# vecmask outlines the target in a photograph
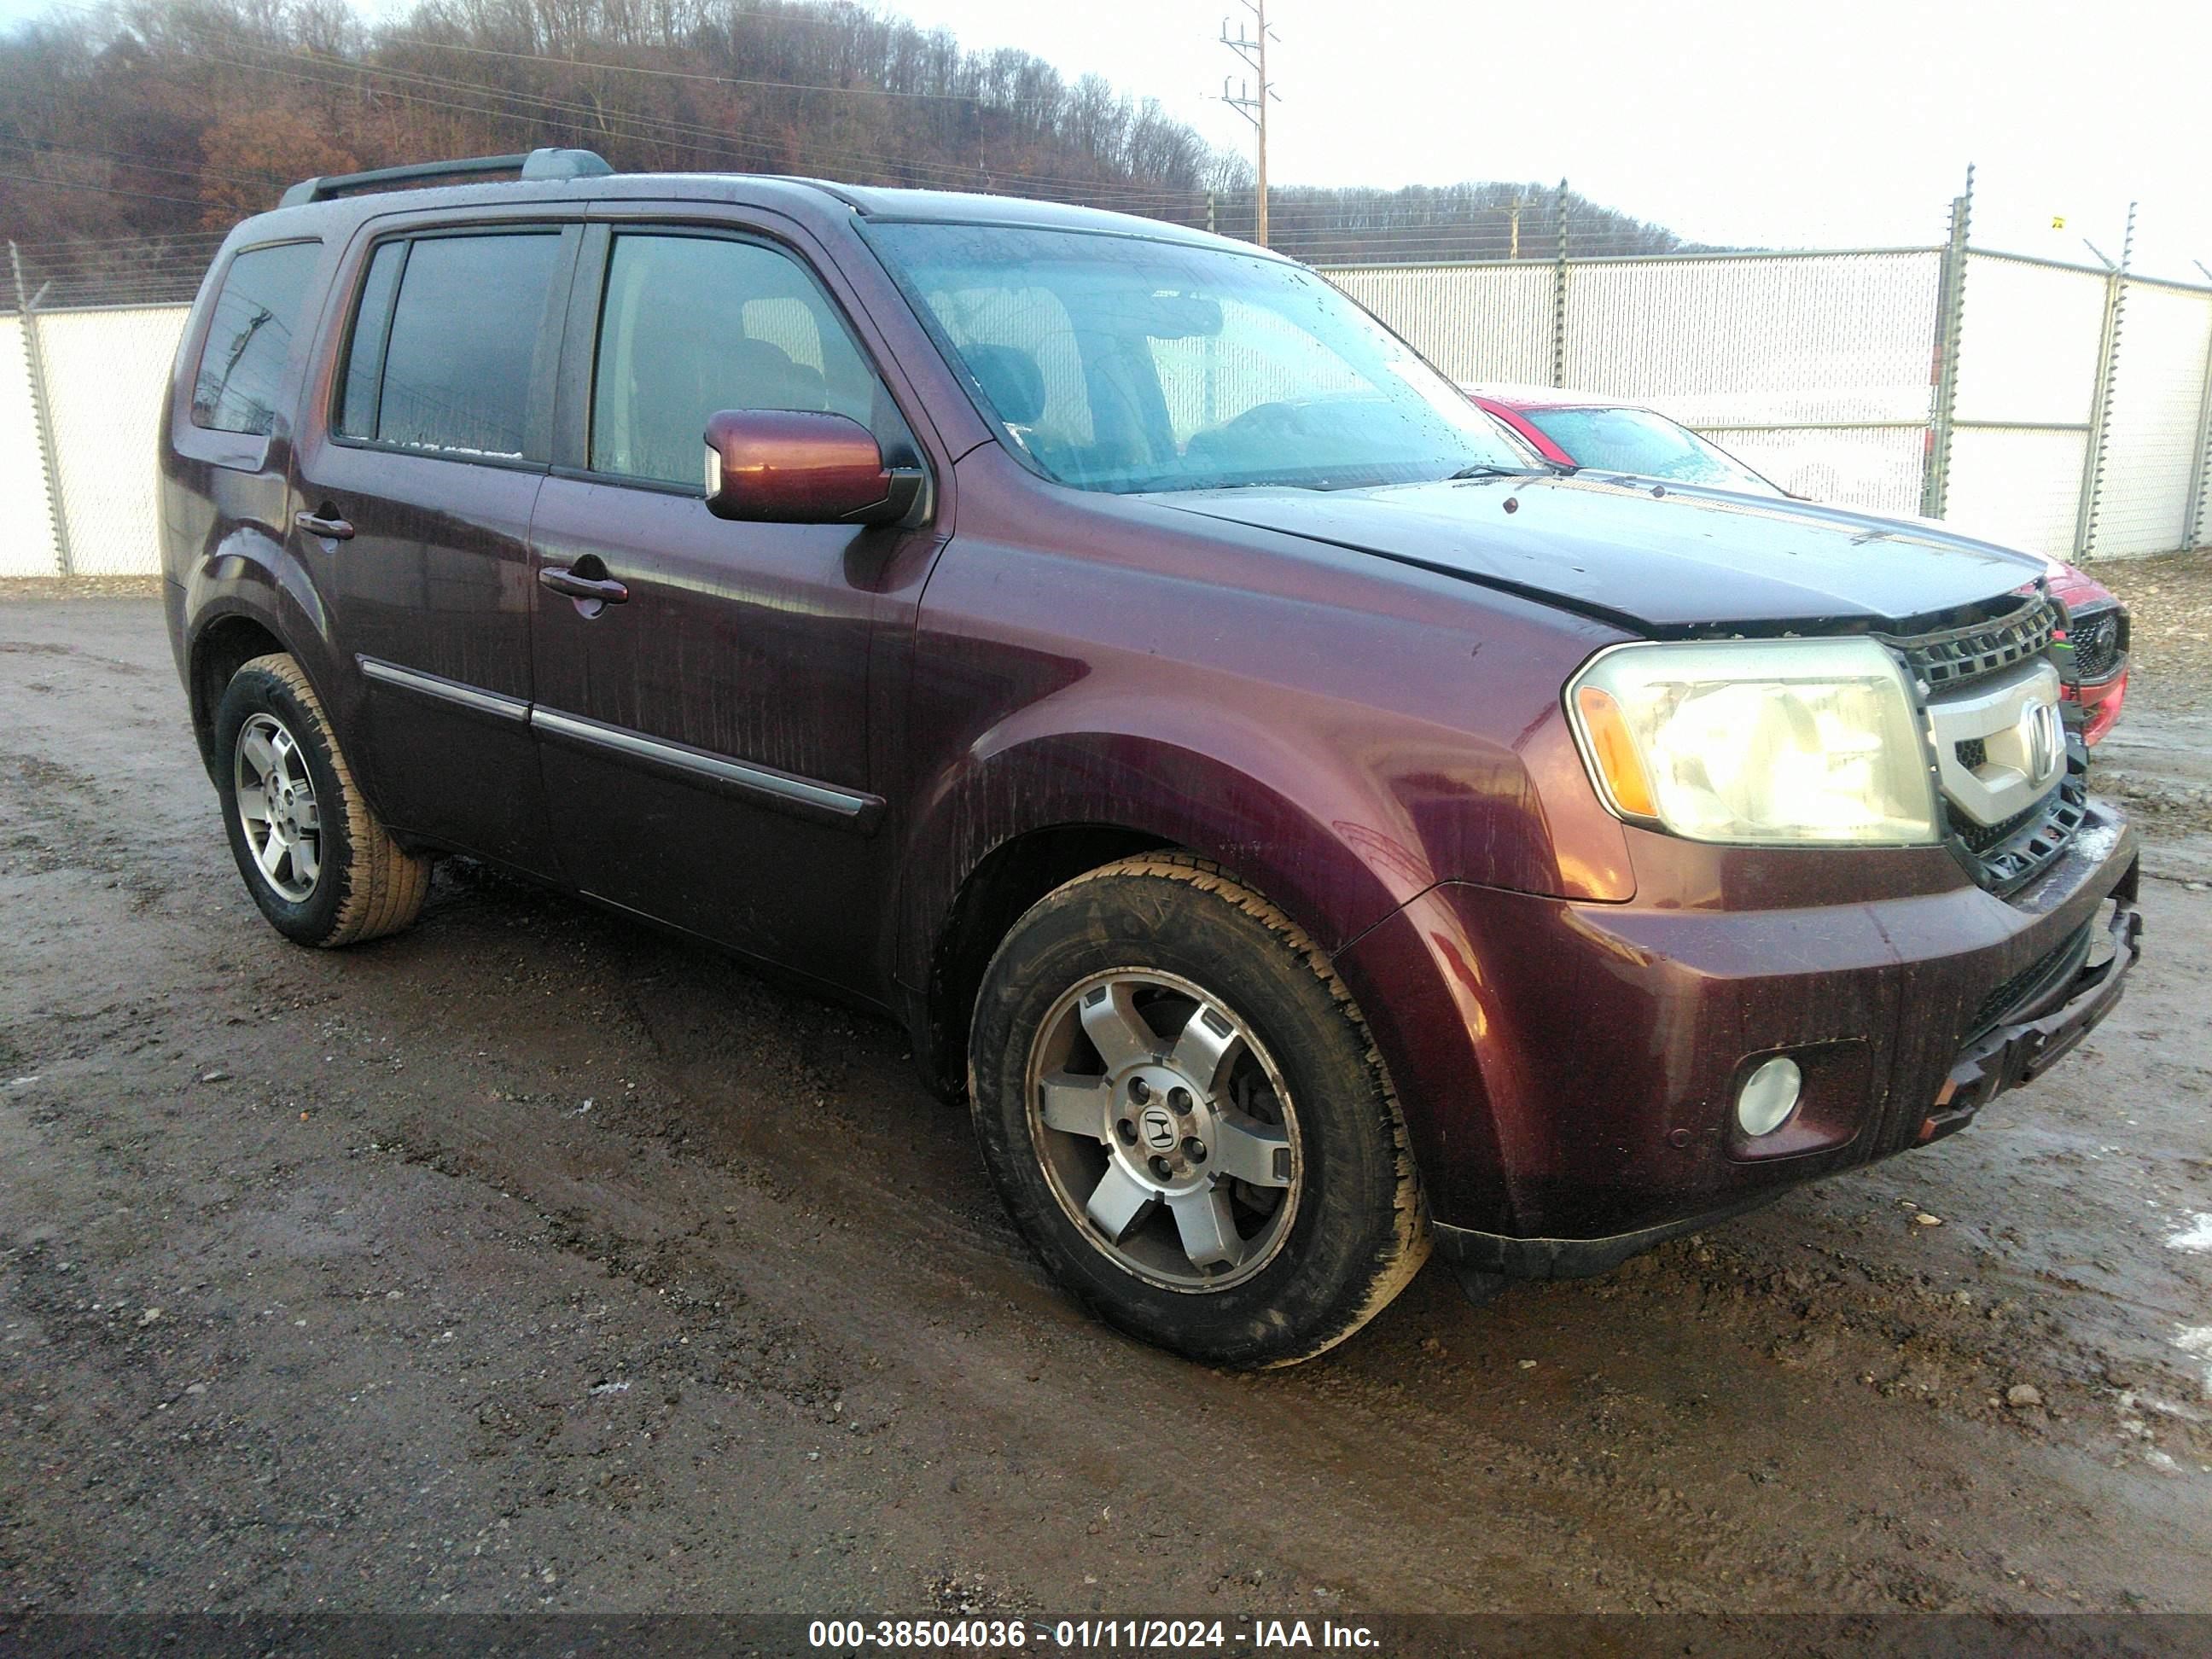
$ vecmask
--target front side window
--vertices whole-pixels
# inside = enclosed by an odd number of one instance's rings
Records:
[[[904,222],[872,228],[870,238],[1018,453],[1050,478],[1089,489],[1121,492],[1194,489],[1266,484],[1322,489],[1439,479],[1471,468],[1529,469],[1531,465],[1454,386],[1346,298],[1310,271],[1285,261],[1223,249],[1120,235],[995,226]]]
[[[243,251],[231,263],[216,300],[198,368],[191,409],[191,422],[204,428],[257,435],[269,434],[280,404],[284,372],[321,247],[314,242],[297,242]]]
[[[603,301],[594,376],[589,465],[596,471],[696,488],[702,484],[704,431],[709,416],[723,410],[787,410],[842,414],[882,434],[888,406],[875,375],[811,276],[795,260],[767,246],[725,238],[671,234],[627,234],[614,238]]]
[[[468,459],[521,459],[528,448],[532,391],[550,335],[544,323],[548,301],[560,263],[562,236],[548,232],[428,237],[384,245],[371,261],[349,349],[337,430],[345,436]]]
[[[1769,495],[1778,493],[1771,483],[1692,431],[1651,410],[1622,407],[1543,408],[1523,410],[1523,416],[1582,466],[1712,485],[1725,489]]]

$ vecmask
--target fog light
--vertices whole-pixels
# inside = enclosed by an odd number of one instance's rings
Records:
[[[1755,1139],[1774,1132],[1790,1118],[1800,1100],[1802,1077],[1799,1066],[1790,1059],[1777,1056],[1760,1064],[1747,1079],[1739,1094],[1735,1110],[1739,1122],[1746,1134]]]

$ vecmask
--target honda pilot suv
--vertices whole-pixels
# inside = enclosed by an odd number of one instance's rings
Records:
[[[1022,1232],[1069,1291],[1121,1329],[1218,1364],[1295,1362],[1358,1330],[1437,1249],[1479,1295],[1516,1278],[1583,1274],[1792,1188],[1942,1138],[2066,1053],[2113,1006],[2138,948],[2136,841],[2086,784],[2086,750],[2066,718],[2039,562],[1917,525],[1559,473],[1516,448],[1424,360],[1307,269],[1261,250],[1144,220],[1036,203],[746,176],[618,176],[586,151],[308,180],[228,234],[185,330],[162,434],[167,616],[195,728],[242,878],[276,931],[305,946],[365,942],[416,920],[435,857],[459,853],[693,935],[902,1023],[929,1081],[969,1100],[988,1170]]]

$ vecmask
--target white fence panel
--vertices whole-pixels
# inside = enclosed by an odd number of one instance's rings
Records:
[[[1788,488],[1842,504],[1893,513],[1917,510],[1942,254],[1933,249],[1873,253],[1571,261],[1567,271],[1565,378],[1570,386],[1650,404],[1711,435]],[[1333,269],[1328,279],[1376,313],[1455,379],[1509,386],[1551,381],[1555,268],[1534,263]]]
[[[1925,422],[1929,407],[1930,355],[1942,257],[1932,250],[1891,253],[1583,262],[1570,265],[1567,295],[1565,380],[1569,386],[1659,404],[1689,425],[1737,428],[1773,423]]]
[[[2164,553],[2185,544],[2191,515],[2189,488],[2195,473],[2197,421],[2207,391],[2208,356],[2212,356],[2212,295],[2132,281],[2127,284],[2114,384],[2112,412],[2105,445],[2105,483],[2091,551],[2100,557]]]
[[[2106,279],[2100,273],[2055,267],[1996,255],[1972,253],[1966,265],[1946,519],[1971,532],[2062,558],[2072,556],[2104,320]]]
[[[1545,263],[1523,263],[1438,266],[1365,266],[1323,270],[1320,274],[1392,327],[1444,373],[1462,381],[1548,383],[1552,375],[1553,270]]]
[[[1968,256],[1964,295],[1965,316],[1960,338],[1954,420],[1962,425],[2077,425],[2086,433],[2095,394],[2106,283],[2102,275],[1977,252]]]
[[[21,318],[0,316],[0,576],[52,576],[59,571],[45,468],[37,429],[28,361]]]
[[[1570,385],[1648,403],[1707,435],[1787,489],[1824,501],[1890,514],[1917,512],[1929,399],[1930,352],[1942,257],[1936,251],[1696,259],[1610,260],[1570,266],[1565,378]]]
[[[1917,424],[1866,429],[1807,428],[1778,430],[1745,430],[1685,420],[1709,439],[1784,489],[1814,501],[1882,514],[1910,516],[1919,514],[1925,453],[1925,427]],[[1676,411],[1662,403],[1659,406],[1672,415]]]
[[[166,307],[47,313],[36,321],[45,356],[50,408],[60,460],[60,488],[74,570],[82,574],[153,574],[160,571],[155,459],[161,405],[188,307]]]
[[[2087,441],[2087,432],[1972,428],[1954,433],[1945,525],[1965,534],[2063,559],[2072,557],[2081,477]]]

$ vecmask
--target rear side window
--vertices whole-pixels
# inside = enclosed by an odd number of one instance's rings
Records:
[[[389,242],[377,249],[364,285],[348,362],[337,430],[345,434],[370,439],[377,435],[379,395],[393,304],[408,249],[406,242]]]
[[[422,238],[382,246],[371,262],[349,344],[337,429],[344,436],[464,458],[520,460],[531,451],[532,392],[552,336],[544,325],[549,299],[561,264],[562,234],[546,232]]]
[[[258,435],[270,434],[279,404],[284,373],[320,249],[316,242],[298,242],[244,251],[232,260],[217,297],[198,368],[191,409],[193,424],[210,429]]]

